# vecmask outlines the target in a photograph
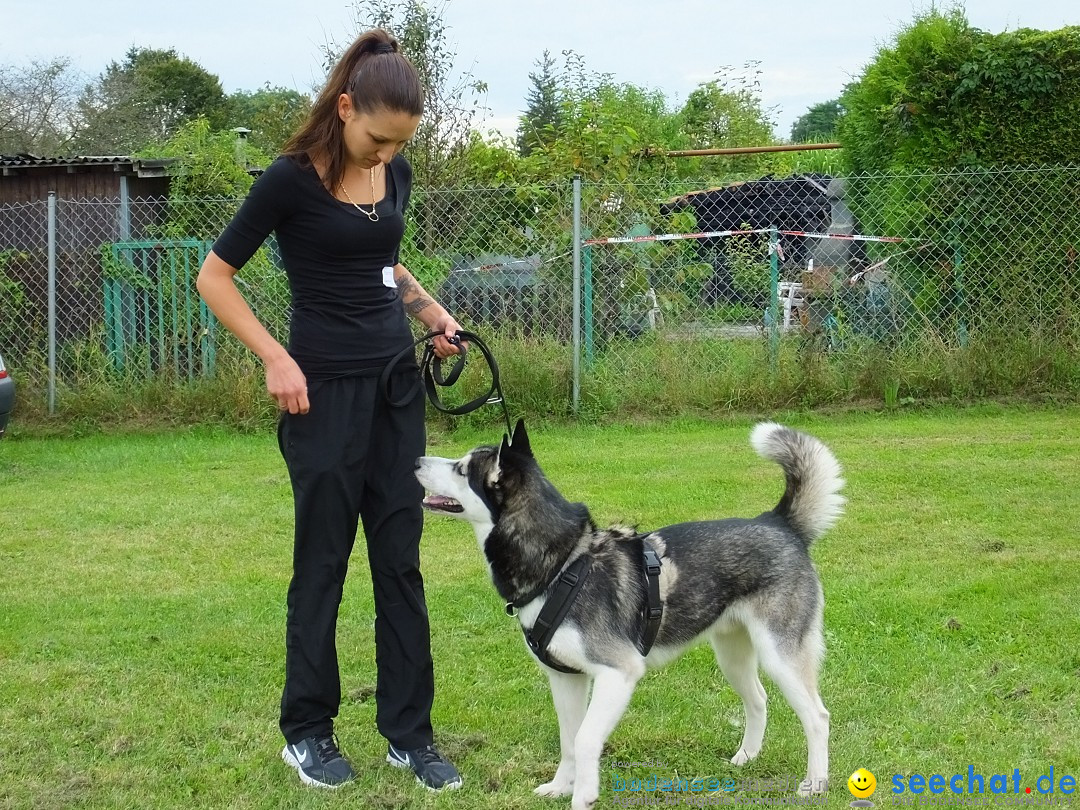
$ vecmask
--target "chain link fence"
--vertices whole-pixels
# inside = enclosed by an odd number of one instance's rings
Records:
[[[492,338],[515,409],[552,413],[779,407],[866,398],[1075,390],[1080,342],[1077,263],[1080,246],[1080,168],[1053,167],[996,171],[966,171],[897,176],[749,178],[711,186],[693,181],[553,184],[491,189],[455,189],[414,193],[402,256],[412,273],[467,328]],[[238,207],[239,200],[129,200],[59,200],[0,206],[0,350],[27,397],[53,403],[97,387],[134,390],[144,381],[182,386],[208,379],[259,373],[249,354],[214,321],[193,287],[205,254]],[[272,237],[238,276],[239,288],[276,338],[286,341],[289,315],[288,284]]]
[[[603,409],[616,409],[619,402],[651,399],[673,410],[685,403],[705,409],[723,405],[768,409],[871,398],[894,404],[905,397],[1074,392],[1080,380],[1080,304],[1077,293],[1080,240],[1080,169],[1073,166],[1013,170],[930,172],[915,175],[836,177],[811,174],[750,179],[703,188],[692,183],[627,184],[587,189],[584,213],[584,364],[593,389],[611,398]]]

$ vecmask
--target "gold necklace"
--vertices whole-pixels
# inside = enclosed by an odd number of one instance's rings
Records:
[[[357,210],[366,215],[369,220],[376,223],[380,218],[375,209],[374,166],[369,169],[371,185],[372,199],[372,210],[368,211],[361,207],[352,199],[344,185],[343,181],[339,181],[340,187],[348,200]]]

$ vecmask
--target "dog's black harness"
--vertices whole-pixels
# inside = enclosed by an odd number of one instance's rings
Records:
[[[640,649],[642,655],[647,656],[654,643],[661,623],[663,612],[663,604],[660,598],[659,587],[659,578],[662,566],[659,556],[648,542],[644,542],[644,550],[643,554],[647,585],[647,602],[645,608],[645,620]]]
[[[587,553],[582,555],[565,569],[559,577],[554,591],[544,604],[532,628],[528,630],[523,629],[526,642],[532,651],[542,663],[561,672],[574,673],[579,672],[554,660],[548,652],[548,646],[553,636],[568,612],[591,570],[592,556]]]
[[[532,652],[544,665],[564,673],[581,674],[579,670],[567,666],[553,659],[547,649],[551,640],[564,619],[590,572],[592,563],[591,555],[587,553],[580,556],[562,572],[551,596],[547,599],[531,629],[522,628],[526,642]],[[643,616],[644,620],[643,631],[638,643],[639,652],[644,656],[648,655],[655,641],[662,620],[663,606],[659,591],[659,578],[662,566],[659,556],[648,543],[644,541],[643,565],[646,578],[647,600]],[[524,600],[516,600],[506,605],[508,615],[514,615],[514,609],[521,607],[541,594],[537,593]]]

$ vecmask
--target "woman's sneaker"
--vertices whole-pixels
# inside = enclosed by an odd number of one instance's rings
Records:
[[[340,752],[332,736],[308,737],[295,744],[286,744],[282,752],[282,759],[290,766],[296,769],[302,782],[309,785],[334,789],[338,788],[355,777],[352,767]]]
[[[411,769],[419,782],[432,791],[440,791],[446,789],[455,789],[462,786],[463,780],[456,768],[431,745],[412,750],[400,749],[391,744],[388,748],[387,761],[395,767]]]

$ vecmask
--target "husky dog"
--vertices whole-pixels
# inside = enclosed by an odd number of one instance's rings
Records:
[[[760,752],[766,723],[766,694],[757,675],[759,665],[777,685],[803,724],[808,746],[807,776],[798,789],[803,795],[827,790],[829,714],[819,696],[817,679],[824,648],[822,632],[823,593],[807,549],[842,515],[840,464],[818,439],[771,422],[756,425],[749,440],[759,454],[783,467],[787,488],[776,507],[754,518],[681,523],[643,534],[621,527],[597,529],[586,506],[566,500],[544,475],[532,454],[523,421],[518,422],[511,441],[504,436],[501,446],[480,446],[456,460],[425,456],[416,461],[416,476],[430,494],[424,501],[426,509],[463,519],[472,524],[499,596],[517,607],[522,629],[530,632],[562,572],[584,554],[592,557],[588,575],[551,640],[546,653],[573,674],[542,665],[549,678],[560,731],[561,760],[553,779],[534,791],[548,797],[572,795],[572,810],[591,808],[599,796],[599,760],[604,744],[628,705],[635,686],[646,670],[670,662],[702,638],[712,645],[720,669],[743,702],[746,719],[741,745],[730,761],[741,766]],[[658,587],[663,611],[654,646],[643,656],[640,644],[648,595],[641,561],[647,543],[663,562]]]

